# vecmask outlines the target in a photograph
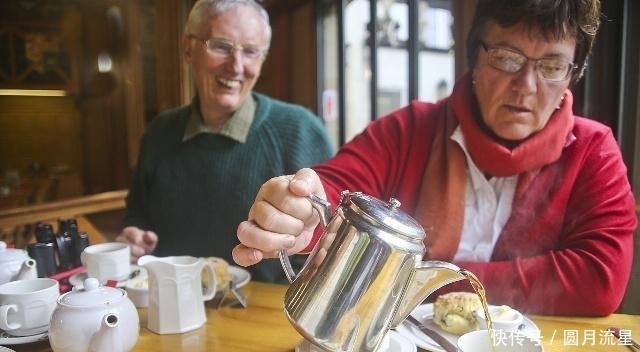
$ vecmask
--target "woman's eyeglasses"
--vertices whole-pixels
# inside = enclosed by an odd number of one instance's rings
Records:
[[[188,36],[201,42],[202,42],[209,55],[224,59],[227,59],[234,55],[236,51],[240,52],[244,63],[250,64],[254,64],[263,59],[266,50],[257,46],[251,45],[241,45],[225,39],[215,38],[203,39],[193,35]]]
[[[501,71],[508,73],[515,73],[521,70],[525,65],[529,61],[533,62],[539,77],[544,80],[555,82],[563,81],[569,78],[572,72],[576,69],[577,65],[561,58],[545,58],[533,59],[528,57],[523,54],[513,50],[502,47],[488,47],[485,43],[481,41],[481,45],[488,55],[488,64]]]

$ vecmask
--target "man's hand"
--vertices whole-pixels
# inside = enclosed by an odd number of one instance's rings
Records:
[[[123,229],[123,231],[114,239],[117,241],[129,244],[131,253],[130,258],[131,263],[137,263],[138,258],[146,254],[153,252],[158,241],[158,237],[153,231],[145,231],[136,227],[131,226]]]

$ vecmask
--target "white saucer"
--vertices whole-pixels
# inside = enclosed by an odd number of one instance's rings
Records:
[[[389,339],[389,343],[385,349],[377,352],[417,352],[417,347],[411,340],[404,336],[393,330],[390,330],[385,337]],[[323,352],[324,350],[312,344],[308,340],[304,339],[295,347],[295,352]]]
[[[434,352],[446,352],[438,343],[423,333],[411,323],[403,322],[395,328],[400,334],[408,338],[419,347]],[[438,332],[456,346],[459,336],[449,333],[439,328],[433,321],[433,303],[420,305],[413,310],[411,315],[427,326]],[[527,336],[535,337],[539,330],[535,323],[525,316],[523,320],[524,327],[519,331]]]
[[[84,286],[84,282],[88,277],[86,270],[79,273],[70,276],[68,280],[70,285],[72,285],[74,289],[83,289]],[[133,273],[138,270],[143,271],[147,270],[137,265],[131,264],[131,272]],[[128,280],[123,280],[117,282],[116,287],[124,288]]]
[[[14,336],[10,335],[4,331],[0,330],[0,345],[15,345],[31,343],[39,341],[48,339],[48,333],[46,332],[39,334],[27,336]],[[4,350],[0,349],[0,352],[5,352]]]
[[[251,276],[250,272],[243,268],[242,267],[230,265],[228,269],[231,280],[235,285],[237,287],[241,287],[245,285],[251,281]]]

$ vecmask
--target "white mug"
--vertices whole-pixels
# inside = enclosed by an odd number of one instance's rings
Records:
[[[50,318],[56,306],[57,300],[59,296],[59,285],[57,280],[48,278],[34,278],[29,279],[13,281],[0,285],[0,329],[13,336],[27,336],[39,334],[47,331]]]
[[[128,244],[119,242],[109,242],[92,245],[85,248],[81,254],[81,261],[86,269],[88,277],[96,278],[101,284],[105,284],[110,280],[122,281],[127,280],[131,272],[130,259],[130,248]]]
[[[458,352],[542,352],[543,348],[538,341],[532,339],[521,333],[515,332],[506,332],[494,329],[493,342],[488,330],[477,330],[465,334],[460,337],[457,342]]]

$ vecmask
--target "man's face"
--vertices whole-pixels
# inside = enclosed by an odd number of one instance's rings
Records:
[[[267,44],[265,40],[265,25],[259,14],[252,8],[245,6],[234,6],[219,16],[209,18],[209,21],[200,28],[198,33],[189,33],[184,37],[185,59],[190,64],[202,108],[208,110],[215,110],[215,114],[230,114],[237,110],[249,95],[255,85],[260,73],[266,52]],[[209,45],[204,44],[203,40],[209,40]],[[256,50],[258,50],[258,55],[252,55]]]

